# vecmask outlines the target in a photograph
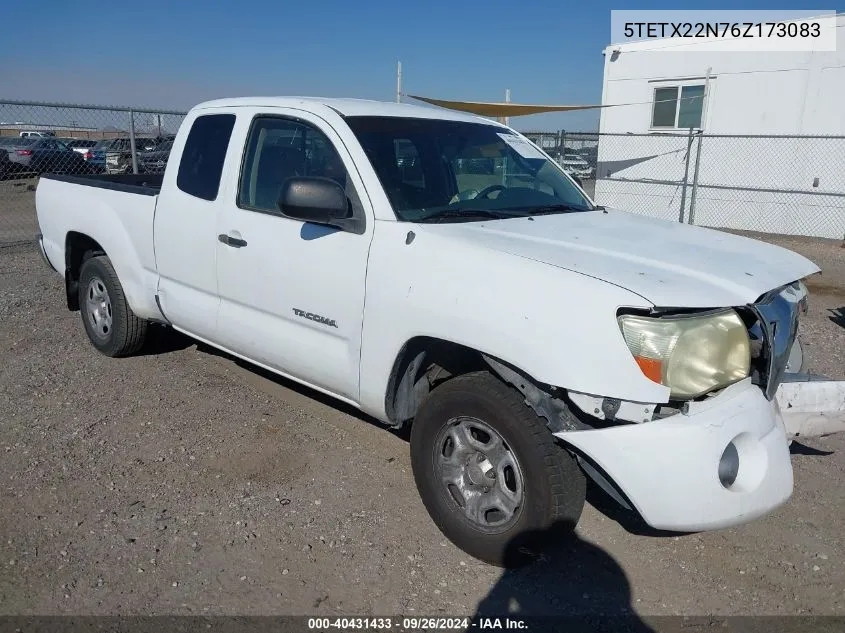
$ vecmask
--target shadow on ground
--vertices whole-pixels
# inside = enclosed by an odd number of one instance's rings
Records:
[[[135,355],[142,356],[149,356],[169,353],[186,349],[196,343],[193,339],[171,328],[155,324],[151,324],[147,333],[147,337],[141,350]]]
[[[818,456],[826,456],[831,455],[835,452],[817,449],[795,441],[790,444],[789,450],[791,455]]]
[[[837,308],[828,310],[831,312],[830,320],[835,324],[841,327],[845,328],[845,306]]]
[[[197,341],[197,351],[232,362],[238,367],[251,375],[290,390],[321,404],[363,421],[374,425],[382,429],[388,429],[385,425],[358,409],[331,396],[322,393],[302,384],[284,377],[246,361],[240,359],[209,345]],[[403,432],[393,431],[398,436],[408,441],[408,437]]]
[[[566,525],[555,525],[551,529],[526,533],[512,540],[507,546],[505,557],[508,566],[484,599],[478,604],[471,628],[491,628],[488,619],[524,620],[529,631],[617,631],[648,632],[653,631],[632,609],[630,584],[620,565],[604,550],[582,539]],[[533,562],[525,566],[513,567],[526,560]],[[501,628],[507,628],[507,623],[503,621]]]
[[[689,533],[660,530],[651,527],[644,521],[637,511],[628,509],[622,506],[588,478],[587,491],[587,502],[609,519],[619,524],[628,532],[634,535],[660,538],[681,536]]]

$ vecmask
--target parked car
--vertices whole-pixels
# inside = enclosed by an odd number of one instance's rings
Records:
[[[124,173],[132,173],[132,162],[131,141],[127,136],[100,140],[86,152],[84,156],[86,161],[96,170],[103,172],[115,174]],[[156,144],[154,139],[146,137],[136,137],[135,142],[136,156],[147,148],[154,149]]]
[[[153,150],[140,152],[137,157],[139,172],[144,173],[162,173],[166,166],[173,144],[173,140],[166,140],[156,146]]]
[[[151,138],[154,144],[154,147],[148,149],[145,145],[145,151],[150,151],[163,144],[169,142],[172,144],[176,137],[176,135],[170,134],[158,136]]]
[[[46,130],[40,131],[22,131],[19,133],[19,137],[24,138],[34,138],[55,137],[55,132]]]
[[[0,180],[6,178],[13,170],[11,161],[7,152],[2,150],[4,149],[0,145]]]
[[[564,170],[568,173],[582,180],[586,180],[592,178],[594,174],[594,170],[584,158],[578,154],[574,153],[567,153],[561,158],[560,163]]]
[[[87,139],[63,138],[59,138],[58,140],[74,151],[83,155],[83,158],[88,150],[96,145],[97,140]]]
[[[59,173],[82,174],[91,173],[82,156],[54,138],[46,137],[21,138],[18,143],[9,146],[8,156],[16,164],[19,171],[33,172],[38,174],[47,173]]]
[[[805,382],[789,409],[778,399],[808,293],[802,280],[820,271],[813,262],[789,250],[745,237],[595,206],[559,165],[545,158],[517,131],[488,119],[412,105],[338,99],[265,98],[220,100],[197,106],[185,117],[163,176],[43,177],[35,192],[42,255],[64,284],[68,308],[78,311],[91,344],[105,356],[125,356],[140,350],[150,323],[161,323],[360,409],[393,429],[410,425],[411,468],[424,505],[443,534],[474,557],[502,565],[515,539],[536,552],[536,533],[577,524],[584,504],[586,476],[654,528],[678,531],[714,530],[754,520],[788,501],[794,487],[787,436],[792,419],[823,407],[825,389],[842,392],[845,382]],[[455,173],[456,161],[482,155],[507,164],[507,174],[471,174],[464,186]],[[396,150],[398,142],[415,145],[424,181],[404,182]],[[463,186],[479,189],[468,201]]]
[[[584,147],[576,151],[575,153],[579,154],[588,164],[594,167],[597,166],[598,160],[598,145],[594,146]]]
[[[0,151],[8,153],[13,146],[21,142],[21,138],[14,136],[0,136]]]

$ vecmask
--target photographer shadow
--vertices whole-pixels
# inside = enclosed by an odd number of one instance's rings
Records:
[[[503,574],[478,605],[470,628],[496,628],[496,618],[500,619],[501,629],[508,629],[506,619],[526,622],[525,630],[581,632],[618,631],[636,633],[653,633],[653,629],[636,614],[631,604],[631,586],[620,565],[604,550],[583,540],[567,524],[557,524],[548,529],[526,533],[511,540],[506,547]]]

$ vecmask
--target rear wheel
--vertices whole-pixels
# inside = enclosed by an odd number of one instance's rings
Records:
[[[495,565],[516,566],[528,562],[542,550],[549,537],[562,530],[571,530],[580,518],[585,498],[586,482],[583,474],[572,456],[558,444],[542,420],[529,409],[516,391],[487,372],[477,372],[455,378],[435,389],[420,408],[411,430],[411,454],[414,477],[423,502],[432,518],[444,535],[468,554]]]
[[[85,330],[92,344],[103,354],[113,357],[127,356],[137,351],[142,347],[147,329],[147,322],[137,317],[131,310],[112,264],[106,255],[90,257],[84,261],[80,272],[79,289],[79,306]]]

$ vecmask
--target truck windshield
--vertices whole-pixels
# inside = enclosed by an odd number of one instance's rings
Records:
[[[533,146],[504,128],[482,123],[399,117],[347,117],[346,121],[361,144],[375,170],[399,220],[413,222],[440,221],[475,221],[493,218],[523,217],[529,215],[590,211],[596,209],[564,172]]]

